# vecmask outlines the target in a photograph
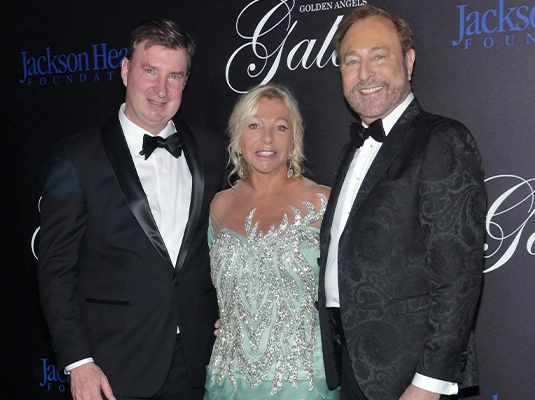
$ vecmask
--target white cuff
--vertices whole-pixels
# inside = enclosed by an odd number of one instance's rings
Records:
[[[93,358],[91,357],[89,357],[68,365],[65,367],[64,371],[65,375],[69,375],[71,370],[82,365],[92,362],[94,362]]]
[[[435,393],[443,395],[450,395],[458,393],[458,386],[456,382],[449,382],[429,377],[416,373],[413,379],[412,384],[422,389]]]

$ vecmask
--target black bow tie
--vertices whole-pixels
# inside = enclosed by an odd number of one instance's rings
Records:
[[[361,122],[355,122],[350,125],[350,132],[352,140],[356,143],[359,148],[367,138],[371,136],[375,141],[379,142],[383,142],[386,137],[383,127],[381,119],[378,119],[370,124],[368,128],[364,128]]]
[[[143,138],[143,144],[142,149],[139,154],[145,156],[145,160],[147,160],[157,147],[165,148],[172,155],[176,158],[180,157],[182,151],[182,147],[177,133],[174,133],[167,138],[163,138],[159,136],[153,136],[145,134]]]

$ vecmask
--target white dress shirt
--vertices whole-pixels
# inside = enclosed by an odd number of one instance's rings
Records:
[[[381,148],[382,144],[369,137],[364,142],[361,148],[357,149],[349,168],[341,189],[330,232],[331,238],[327,256],[325,279],[326,306],[330,308],[339,308],[338,265],[338,249],[339,241],[344,229],[358,191],[373,161]],[[429,391],[446,395],[458,393],[458,384],[439,380],[416,373],[412,383],[416,386]],[[386,117],[381,121],[386,135],[388,135],[392,128],[415,97],[411,92],[405,100],[401,103]]]
[[[143,136],[147,134],[151,134],[130,121],[124,114],[124,103],[119,113],[119,119],[136,169],[152,213],[173,264],[175,265],[180,249],[189,215],[192,187],[192,177],[184,155],[177,159],[169,153],[166,149],[157,147],[148,159],[138,153],[142,150]],[[171,119],[159,136],[166,138],[177,131]]]

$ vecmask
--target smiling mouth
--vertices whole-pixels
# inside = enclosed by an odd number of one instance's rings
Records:
[[[382,86],[378,86],[376,87],[364,89],[360,89],[359,92],[362,94],[366,95],[375,93],[379,91],[384,87]]]
[[[277,154],[273,151],[259,151],[255,153],[261,156],[271,156]]]

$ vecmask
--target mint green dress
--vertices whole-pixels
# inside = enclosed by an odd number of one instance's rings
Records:
[[[317,211],[310,202],[304,202],[309,212],[303,217],[297,208],[292,207],[295,219],[290,225],[285,214],[278,228],[271,227],[267,233],[257,232],[257,224],[251,225],[255,209],[250,212],[245,221],[246,237],[228,228],[223,228],[216,234],[211,224],[209,230],[212,280],[216,288],[220,313],[221,325],[207,370],[205,400],[300,399],[339,399],[338,391],[330,391],[327,387],[323,363],[317,310],[314,305],[317,297],[319,244],[319,228],[310,226],[323,218],[327,202],[324,194],[318,194],[321,200],[321,207]]]

